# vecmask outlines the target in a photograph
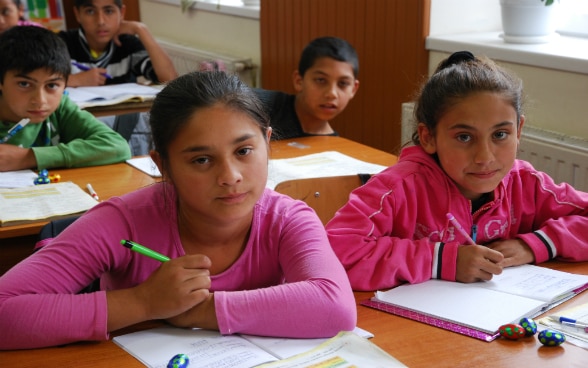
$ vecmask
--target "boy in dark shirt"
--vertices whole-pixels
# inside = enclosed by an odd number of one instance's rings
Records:
[[[72,60],[72,73],[67,85],[71,87],[137,82],[137,77],[142,77],[154,83],[165,83],[177,77],[177,73],[170,58],[153,37],[146,26],[140,22],[124,20],[125,8],[121,0],[75,0],[74,13],[81,27],[75,30],[63,31],[58,33],[66,43]],[[129,143],[133,155],[147,155],[152,147],[151,133],[145,114],[136,113],[123,115],[103,117],[99,119],[121,134]]]
[[[72,74],[67,86],[93,86],[107,84],[117,84],[137,81],[137,77],[141,76],[155,83],[162,83],[167,82],[177,77],[177,73],[170,58],[153,37],[146,26],[140,22],[124,20],[125,8],[121,0],[75,0],[74,13],[82,28],[66,31],[58,33],[67,44],[72,62],[82,65],[82,69],[76,66],[72,66]]]
[[[273,131],[272,140],[293,138],[312,135],[338,135],[333,129],[329,122],[344,110],[348,103],[354,96],[359,86],[358,74],[359,66],[358,58],[355,50],[347,41],[334,37],[321,37],[310,42],[305,48],[302,53],[298,68],[293,74],[293,84],[297,93],[293,95],[278,91],[272,91],[261,89],[254,89],[263,103],[270,118]]]

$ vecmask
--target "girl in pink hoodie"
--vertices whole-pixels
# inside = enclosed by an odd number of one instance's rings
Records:
[[[433,278],[466,282],[489,280],[505,267],[531,263],[541,263],[555,258],[568,261],[588,261],[588,194],[576,190],[566,183],[556,184],[547,174],[535,170],[529,163],[515,159],[525,118],[522,111],[522,81],[488,59],[478,58],[466,51],[454,53],[440,64],[435,72],[424,85],[415,106],[415,116],[418,123],[413,138],[414,146],[403,148],[397,164],[376,175],[366,184],[351,193],[348,203],[340,209],[326,227],[332,247],[345,267],[353,288],[357,290],[373,290],[389,288],[404,283],[419,283]],[[448,220],[447,213],[453,214],[458,222],[475,240],[475,246]]]

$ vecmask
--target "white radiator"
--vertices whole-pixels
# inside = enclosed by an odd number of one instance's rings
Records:
[[[171,58],[175,68],[179,75],[182,75],[192,71],[211,69],[225,70],[230,73],[234,73],[238,75],[240,79],[252,87],[256,87],[256,67],[252,62],[251,58],[230,56],[204,50],[197,49],[189,46],[179,44],[161,39],[157,39],[158,42]]]
[[[577,189],[588,192],[588,141],[581,139],[543,130],[528,126],[524,126],[521,141],[518,158],[531,162],[536,169],[546,172],[557,182],[566,182],[572,185]]]
[[[529,126],[524,126],[518,157],[529,162],[537,169],[550,175],[556,183],[566,182],[572,185],[577,189],[588,192],[588,140],[569,136]],[[401,135],[403,144],[409,141],[414,129],[413,102],[402,103],[402,131]]]

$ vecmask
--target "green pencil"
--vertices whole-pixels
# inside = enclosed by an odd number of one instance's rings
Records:
[[[139,253],[161,262],[166,262],[170,260],[170,258],[139,244],[129,240],[121,240],[121,244],[131,250]]]

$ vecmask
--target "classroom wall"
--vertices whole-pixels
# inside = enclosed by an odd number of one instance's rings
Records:
[[[156,36],[170,39],[200,47],[209,47],[220,50],[230,50],[250,56],[256,63],[261,64],[260,27],[258,20],[218,14],[202,11],[181,14],[180,7],[147,0],[140,0],[141,18],[150,28]],[[586,104],[588,93],[588,74],[571,73],[551,69],[539,68],[522,64],[505,64],[524,79],[529,102],[527,109],[529,124],[541,128],[588,139],[588,125],[586,121]],[[430,34],[446,34],[464,32],[479,32],[500,30],[499,2],[486,0],[431,0]],[[432,51],[429,55],[429,70],[446,54]]]
[[[588,101],[588,68],[584,74],[537,67],[520,63],[512,63],[496,60],[500,64],[511,70],[523,79],[525,92],[527,98],[525,108],[527,119],[526,124],[539,128],[581,138],[588,139],[588,123],[586,102]],[[441,35],[457,33],[501,31],[500,7],[499,1],[477,0],[431,0],[431,18],[430,35]],[[429,74],[433,71],[437,64],[450,54],[439,52],[429,52]]]
[[[261,87],[292,92],[291,76],[303,46],[314,37],[325,35],[333,35],[346,38],[357,48],[360,58],[360,90],[345,111],[332,122],[335,129],[343,136],[391,152],[397,152],[400,146],[400,104],[408,99],[427,70],[427,53],[424,47],[425,36],[428,32],[428,0],[298,0],[262,1],[262,22],[200,11],[191,11],[183,15],[177,7],[147,0],[141,0],[141,17],[158,37],[177,40],[181,43],[189,42],[196,47],[233,50],[232,55],[239,48],[246,52],[259,52],[256,59],[261,67]],[[263,56],[260,42],[262,27],[266,27],[266,42]]]
[[[189,10],[182,14],[180,6],[149,0],[139,0],[140,4],[141,19],[149,28],[156,37],[178,42],[184,45],[228,55],[249,58],[257,65],[261,65],[260,32],[259,20],[211,12],[203,10]]]
[[[261,0],[262,83],[264,88],[294,93],[291,76],[297,67],[301,51],[308,42],[319,36],[336,36],[348,40],[356,49],[359,60],[359,90],[343,112],[330,122],[334,129],[343,137],[392,153],[398,153],[401,146],[401,104],[411,98],[415,89],[419,86],[427,72],[428,53],[425,49],[425,39],[428,34],[429,0]]]

